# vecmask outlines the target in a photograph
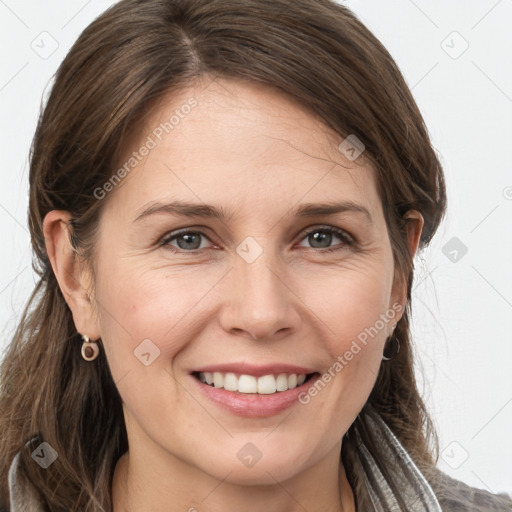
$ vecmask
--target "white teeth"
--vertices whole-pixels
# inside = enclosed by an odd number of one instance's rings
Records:
[[[228,390],[229,391],[237,391],[238,389],[238,380],[235,374],[231,373],[227,373],[224,378],[224,389]]]
[[[306,374],[291,374],[267,375],[259,377],[244,374],[237,377],[234,373],[208,372],[199,372],[199,381],[218,388],[223,388],[229,391],[245,393],[272,394],[296,388],[304,383],[306,379]]]
[[[286,374],[279,374],[276,380],[276,385],[277,391],[285,391],[289,389],[288,384],[288,378]]]
[[[276,378],[272,375],[268,375],[259,377],[258,382],[258,394],[271,394],[275,393],[277,389],[276,386]]]
[[[213,375],[213,383],[216,388],[220,388],[224,386],[224,375],[218,372],[214,372]]]
[[[238,391],[242,393],[258,393],[257,380],[255,377],[248,375],[241,375],[238,381]]]

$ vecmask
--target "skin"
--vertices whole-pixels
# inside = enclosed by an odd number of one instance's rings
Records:
[[[307,510],[354,511],[354,498],[340,460],[341,439],[369,397],[382,361],[383,347],[403,309],[306,405],[298,403],[277,415],[264,418],[243,418],[225,411],[204,397],[189,374],[192,369],[215,363],[246,361],[258,364],[284,362],[326,371],[357,337],[395,304],[406,305],[406,284],[395,274],[389,237],[376,186],[375,171],[363,155],[351,162],[336,148],[343,139],[290,99],[262,85],[217,80],[209,84],[199,82],[165,99],[126,151],[126,157],[139,148],[155,127],[193,96],[199,103],[128,175],[104,201],[93,273],[81,266],[68,241],[69,212],[53,210],[43,220],[47,250],[60,286],[72,312],[77,331],[101,342],[122,399],[130,449],[117,463],[113,485],[114,512],[134,511],[291,512]],[[229,213],[225,219],[186,218],[167,213],[156,214],[134,223],[139,213],[151,203],[179,200],[222,206]],[[354,211],[297,219],[293,211],[300,204],[344,200],[355,201],[368,209],[374,222],[369,224],[365,216]],[[157,242],[178,229],[198,230],[200,226],[207,233],[190,250],[179,237],[160,247]],[[424,221],[417,211],[410,211],[406,230],[410,255],[415,255]],[[160,349],[160,355],[147,367],[134,354],[135,348],[147,338]],[[248,264],[235,250],[250,235],[264,250],[256,260]],[[253,467],[245,467],[235,454],[250,441],[263,455]],[[312,235],[330,226],[343,230],[357,240],[350,246],[336,235],[321,244]]]

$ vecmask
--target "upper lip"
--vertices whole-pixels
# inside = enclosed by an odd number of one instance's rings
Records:
[[[310,368],[280,363],[261,365],[257,365],[245,362],[237,362],[233,363],[213,364],[193,370],[193,372],[198,372],[203,373],[207,372],[214,373],[212,372],[243,374],[250,375],[258,377],[273,374],[271,375],[286,374],[308,374],[315,373],[315,370]]]

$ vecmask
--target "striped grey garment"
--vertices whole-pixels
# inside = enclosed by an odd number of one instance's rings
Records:
[[[365,418],[381,449],[386,456],[388,476],[400,491],[400,497],[405,503],[407,512],[512,512],[512,496],[505,493],[494,494],[485,490],[472,487],[447,475],[437,468],[431,469],[427,480],[414,463],[409,455],[387,425],[371,406],[367,405],[365,409]],[[363,442],[357,428],[355,436],[358,440],[356,470],[365,482],[364,494],[368,494],[369,498],[362,496],[363,505],[359,509],[370,512],[389,512],[401,510],[395,495],[372,455]]]
[[[18,452],[11,463],[8,475],[8,480],[10,507],[9,511],[0,511],[3,512],[46,512],[43,501],[35,488],[28,480],[19,463],[21,452]],[[31,441],[28,441],[25,446],[29,446]]]
[[[495,494],[479,489],[473,488],[435,469],[427,481],[398,440],[380,417],[376,413],[367,414],[369,425],[379,442],[379,446],[387,455],[387,468],[395,485],[400,491],[400,497],[406,504],[408,512],[512,512],[512,497],[504,493]],[[394,494],[367,447],[360,441],[358,448],[358,469],[362,475],[366,486],[365,491],[369,497],[369,502],[358,506],[358,512],[398,512],[400,508]],[[19,463],[20,453],[19,451],[11,464],[9,472],[9,488],[11,508],[7,511],[0,510],[0,512],[46,512],[43,501],[34,487],[28,480]],[[356,435],[360,438],[356,428]]]
[[[407,507],[408,512],[442,512],[441,507],[431,487],[398,440],[382,419],[376,414],[367,414],[368,423],[372,431],[376,436],[380,448],[389,464],[388,468],[391,472],[393,480],[401,489],[401,497]],[[375,512],[388,512],[393,510],[400,511],[400,506],[394,494],[371,454],[362,441],[356,429],[356,434],[360,442],[358,448],[358,455],[364,471],[364,478]]]

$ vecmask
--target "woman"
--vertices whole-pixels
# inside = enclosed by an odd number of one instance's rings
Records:
[[[432,425],[415,383],[409,331],[414,255],[429,243],[444,216],[446,201],[443,173],[414,100],[391,56],[347,8],[326,0],[121,0],[84,31],[59,69],[33,141],[30,172],[30,227],[39,281],[1,367],[1,494],[3,510],[130,511],[322,510],[327,511],[367,511],[511,510],[512,500],[454,481],[436,469],[437,450]]]

